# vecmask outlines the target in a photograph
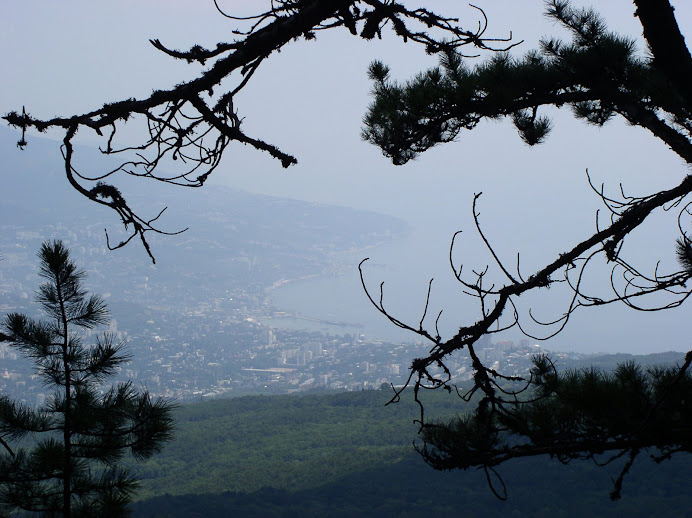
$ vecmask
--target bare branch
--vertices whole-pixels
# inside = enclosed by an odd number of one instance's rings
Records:
[[[34,117],[25,111],[7,113],[3,118],[11,125],[22,130],[19,147],[27,146],[26,132],[30,127],[42,132],[48,129],[59,129],[65,132],[65,158],[68,180],[80,193],[97,202],[92,188],[78,184],[76,177],[83,182],[99,182],[120,173],[188,187],[201,187],[217,167],[228,145],[237,142],[268,153],[285,167],[298,163],[296,158],[275,145],[245,134],[234,106],[235,96],[247,85],[260,64],[272,54],[291,42],[300,39],[313,39],[316,31],[345,27],[354,35],[367,39],[380,36],[383,28],[390,24],[398,38],[425,46],[429,52],[447,51],[466,45],[491,50],[499,43],[505,50],[515,45],[510,38],[486,38],[487,21],[482,10],[475,8],[483,19],[475,32],[463,29],[456,18],[442,16],[423,8],[411,9],[397,2],[386,0],[276,0],[266,10],[254,16],[236,17],[225,12],[216,1],[215,6],[222,16],[239,23],[249,23],[249,28],[232,31],[241,38],[233,42],[221,42],[209,49],[196,45],[186,51],[173,49],[156,39],[149,40],[152,45],[167,56],[201,64],[213,63],[194,79],[168,89],[156,90],[148,98],[123,100],[105,104],[100,108],[86,113],[48,119]],[[90,129],[107,141],[101,151],[107,155],[126,153],[135,155],[110,171],[93,174],[80,174],[72,166],[74,150],[70,143],[79,128]],[[154,260],[145,232],[165,233],[151,225],[156,220],[140,217],[119,194],[119,199],[98,202],[115,210],[130,236],[111,248],[119,248],[138,236],[149,256]],[[134,147],[115,148],[114,142],[118,129],[133,119],[145,120],[149,137]],[[168,158],[178,162],[184,171],[170,175],[160,172]],[[236,85],[218,95],[214,93],[223,81],[237,77]]]

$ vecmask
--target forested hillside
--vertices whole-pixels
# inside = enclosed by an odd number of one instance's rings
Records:
[[[390,391],[366,391],[345,393],[317,393],[299,396],[253,396],[183,405],[177,410],[178,428],[175,442],[139,469],[144,482],[134,508],[138,517],[315,516],[412,516],[459,513],[469,516],[640,516],[660,515],[692,516],[692,508],[687,501],[686,486],[692,472],[687,455],[659,464],[643,458],[635,465],[625,483],[622,501],[610,502],[611,476],[617,476],[619,464],[600,468],[588,461],[565,467],[557,461],[546,458],[512,462],[498,469],[507,485],[510,498],[505,503],[496,499],[488,488],[484,471],[436,472],[423,463],[410,446],[416,435],[416,410],[410,399],[385,407]],[[458,398],[436,393],[425,409],[440,416],[449,415],[459,408]]]
[[[360,392],[318,393],[299,396],[249,396],[184,405],[178,409],[178,428],[175,441],[154,459],[138,467],[143,481],[140,498],[158,494],[219,493],[225,491],[251,492],[266,487],[289,490],[314,488],[341,478],[346,474],[399,462],[412,452],[411,442],[415,436],[415,409],[411,401],[385,407],[390,391],[371,391]],[[446,408],[441,400],[436,412],[452,412],[452,400]]]

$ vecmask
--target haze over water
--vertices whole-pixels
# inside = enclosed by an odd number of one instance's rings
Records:
[[[271,319],[267,323],[274,326],[316,330],[336,335],[362,333],[369,338],[395,342],[410,342],[424,340],[413,332],[398,328],[372,306],[363,289],[357,266],[366,257],[370,258],[363,266],[366,284],[375,300],[379,300],[379,284],[384,281],[384,305],[395,317],[416,329],[423,313],[429,279],[434,277],[429,308],[424,327],[434,335],[434,321],[439,311],[444,310],[438,324],[442,338],[450,338],[460,326],[472,324],[480,315],[478,300],[462,293],[462,287],[454,278],[449,262],[449,243],[453,232],[433,231],[424,224],[417,224],[408,236],[367,250],[345,254],[340,260],[350,267],[346,273],[292,281],[272,291],[270,297],[274,308],[315,320],[299,318]],[[680,311],[667,311],[642,314],[621,306],[587,309],[576,312],[562,332],[548,341],[535,341],[548,350],[591,352],[627,352],[637,354],[671,350],[683,351],[687,344],[678,339],[667,339],[661,331],[679,324]],[[530,306],[535,315],[558,315],[566,305],[568,293],[558,288],[547,294],[547,299],[533,303],[526,297],[524,301],[524,324],[531,323],[526,312]],[[509,339],[518,342],[526,337],[515,328],[491,337],[493,342]],[[546,328],[534,325],[526,328],[547,335]],[[335,322],[354,325],[334,325],[327,322]]]

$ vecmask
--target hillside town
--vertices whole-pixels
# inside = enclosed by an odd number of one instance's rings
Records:
[[[7,223],[0,224],[0,315],[16,312],[42,318],[33,297],[39,284],[35,254],[44,239],[61,239],[71,248],[76,262],[86,270],[88,288],[102,295],[109,307],[111,320],[107,328],[83,331],[85,342],[104,331],[126,344],[132,360],[117,376],[121,381],[130,380],[157,395],[181,401],[261,393],[273,394],[325,389],[361,390],[406,384],[412,359],[425,355],[431,345],[412,335],[410,341],[388,342],[335,322],[331,332],[282,328],[280,322],[289,315],[284,308],[273,307],[270,293],[290,280],[343,272],[343,253],[366,248],[401,235],[407,230],[398,220],[352,211],[370,230],[364,232],[335,224],[328,230],[323,224],[334,210],[340,219],[345,209],[328,209],[298,202],[252,198],[253,207],[234,215],[218,216],[216,205],[205,200],[201,212],[206,219],[201,231],[183,240],[164,239],[156,243],[157,254],[176,259],[155,266],[143,260],[137,247],[109,252],[103,244],[102,225],[85,219],[20,226]],[[0,391],[30,404],[41,403],[47,395],[31,364],[7,343],[0,345]],[[507,375],[527,376],[533,358],[545,352],[542,346],[524,339],[516,343],[505,339],[492,344],[487,337],[476,346],[480,358],[488,366]],[[280,209],[286,222],[280,238],[273,233],[264,235],[255,227],[267,225],[253,216],[258,210],[267,218]],[[463,383],[473,375],[466,355],[454,355],[448,360],[452,383]],[[549,353],[558,364],[580,358],[579,354]],[[245,199],[236,193],[236,206],[241,206]],[[294,315],[307,321],[317,320],[308,315]],[[232,234],[233,227],[246,229]]]

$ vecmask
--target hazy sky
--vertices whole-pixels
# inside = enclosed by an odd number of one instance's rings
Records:
[[[235,104],[248,135],[265,139],[299,158],[299,164],[285,171],[271,158],[241,146],[230,147],[214,181],[256,192],[375,210],[406,218],[416,229],[408,252],[402,252],[400,276],[386,279],[401,296],[401,312],[409,310],[402,301],[407,293],[420,293],[430,276],[438,277],[440,306],[451,303],[446,293],[456,291],[446,264],[449,239],[455,230],[465,230],[464,241],[456,256],[471,268],[481,269],[488,260],[475,236],[471,216],[472,194],[484,191],[480,207],[482,224],[500,254],[511,263],[520,251],[525,274],[550,261],[575,241],[592,233],[598,201],[587,186],[585,170],[616,195],[621,181],[627,193],[642,194],[677,184],[688,169],[676,156],[644,131],[615,120],[602,129],[588,127],[564,113],[555,113],[554,131],[544,145],[530,148],[523,144],[508,121],[487,124],[460,136],[457,142],[431,150],[405,167],[393,167],[375,148],[359,140],[362,117],[370,100],[366,66],[376,57],[391,65],[393,75],[401,80],[437,62],[417,47],[403,44],[387,32],[383,41],[364,42],[342,30],[320,33],[316,42],[295,42],[266,61]],[[154,88],[167,88],[193,76],[200,69],[166,57],[149,45],[148,38],[158,38],[169,47],[180,48],[232,40],[233,22],[218,15],[211,0],[124,0],[113,2],[23,0],[0,2],[0,61],[4,79],[0,84],[0,113],[25,107],[33,115],[45,117],[89,111],[108,101],[147,96]],[[615,309],[581,314],[564,334],[550,343],[556,347],[627,351],[687,350],[689,305],[677,311],[653,315]],[[526,41],[514,53],[533,49],[539,37],[561,31],[543,16],[542,0],[477,0],[490,19],[488,34]],[[651,269],[659,257],[673,267],[674,218],[658,218],[627,245],[638,265]],[[605,0],[589,3],[601,11],[612,29],[638,38],[641,31],[629,0]],[[470,28],[478,24],[476,11],[457,0],[439,0],[425,5],[461,17]],[[247,14],[269,3],[258,0],[229,0],[221,3],[229,12]],[[682,31],[692,30],[692,1],[673,1]],[[460,325],[476,316],[457,311]],[[607,274],[595,278],[594,282],[608,282]],[[83,134],[85,142],[94,142],[94,135]],[[382,256],[380,262],[397,260]]]

